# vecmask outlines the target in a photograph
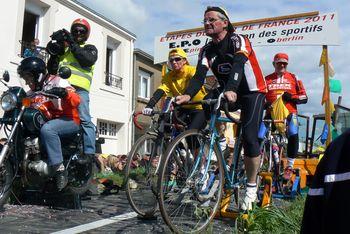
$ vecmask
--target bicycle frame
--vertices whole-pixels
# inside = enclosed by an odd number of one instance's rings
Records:
[[[221,112],[220,112],[219,108],[221,103],[221,95],[214,107],[215,110],[211,112],[211,116],[209,125],[210,145],[208,157],[207,156],[207,161],[210,162],[213,156],[214,146],[218,147],[219,151],[219,155],[218,156],[222,158],[223,166],[225,177],[225,188],[230,189],[235,187],[237,183],[237,175],[236,171],[240,157],[239,152],[240,154],[241,148],[241,126],[242,125],[238,124],[237,131],[237,138],[235,142],[234,148],[234,152],[232,164],[230,166],[230,171],[227,170],[227,165],[224,156],[223,152],[221,150],[218,139],[219,139],[219,135],[217,130],[215,126],[217,122],[224,122],[233,123],[229,118],[219,116]],[[193,167],[189,178],[192,178],[194,175],[194,173],[198,168],[203,157],[202,156],[204,152],[204,146],[203,143],[200,147],[200,150]],[[205,170],[199,182],[202,183],[205,181],[205,176],[208,172],[210,163],[206,163]]]
[[[155,145],[159,147],[151,147],[152,150],[151,150],[150,154],[151,158],[157,155],[157,150],[161,150],[159,157],[159,162],[156,167],[155,174],[158,174],[161,163],[160,163],[162,159],[162,153],[163,155],[162,149],[164,149],[164,147],[165,126],[170,124],[166,124],[165,117],[163,116],[169,115],[169,119],[172,119],[172,112],[171,107],[175,101],[175,98],[171,98],[167,104],[163,109],[162,111],[153,111],[152,115],[159,115],[159,117],[164,118],[160,121],[158,121],[159,125],[155,128],[154,125],[156,121],[152,119],[152,125],[150,129],[145,133],[148,134],[156,136]],[[175,137],[177,132],[173,127],[170,134],[171,138]],[[140,128],[139,124],[137,123],[136,118],[139,113],[134,116],[134,122],[137,127]],[[149,167],[146,167],[146,169],[149,173],[150,166],[149,164]]]

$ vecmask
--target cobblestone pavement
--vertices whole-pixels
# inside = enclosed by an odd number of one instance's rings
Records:
[[[170,231],[164,223],[159,213],[154,220],[144,220],[136,217],[128,203],[125,192],[120,191],[120,193],[106,196],[93,196],[82,201],[82,209],[78,210],[63,208],[57,208],[53,209],[46,205],[5,205],[4,210],[0,211],[0,233],[50,233],[60,231],[78,226],[109,218],[113,219],[115,216],[122,217],[123,214],[128,214],[134,217],[118,221],[101,227],[89,229],[83,233],[170,233]],[[232,233],[234,222],[233,220],[215,220],[213,223],[213,229],[208,233]],[[65,233],[77,233],[72,231],[68,232],[66,230]],[[90,224],[95,227],[94,224]]]

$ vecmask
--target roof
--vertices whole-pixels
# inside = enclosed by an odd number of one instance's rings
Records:
[[[138,48],[135,48],[134,51],[135,54],[138,54],[150,60],[152,60],[152,62],[154,61],[154,57],[146,52]]]
[[[163,66],[160,64],[154,64],[154,57],[146,52],[138,48],[135,48],[134,50],[134,54],[139,55],[144,58],[148,60],[153,64],[158,67],[159,67]]]

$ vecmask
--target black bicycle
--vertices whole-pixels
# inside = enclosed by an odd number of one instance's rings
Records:
[[[150,129],[136,141],[128,155],[125,176],[126,190],[127,198],[134,211],[144,218],[150,218],[154,216],[158,206],[157,198],[156,198],[158,191],[157,187],[158,173],[162,158],[166,148],[174,138],[178,135],[180,131],[186,127],[185,123],[178,118],[177,113],[177,109],[173,107],[175,98],[171,98],[164,109],[161,111],[153,111],[151,115],[152,121]],[[143,127],[137,122],[137,117],[143,113],[139,112],[133,114],[133,122],[140,130]]]

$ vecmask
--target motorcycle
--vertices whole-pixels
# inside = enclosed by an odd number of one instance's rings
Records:
[[[20,197],[21,193],[28,190],[44,193],[57,193],[58,189],[52,176],[47,163],[47,154],[44,148],[41,144],[40,133],[40,129],[46,121],[46,117],[40,108],[33,108],[30,104],[32,96],[29,98],[23,88],[18,86],[11,87],[7,83],[10,79],[8,72],[5,71],[0,82],[8,88],[2,95],[0,99],[1,106],[4,111],[3,117],[0,120],[0,129],[5,133],[7,140],[4,145],[0,145],[0,208],[8,201],[12,190],[15,197]],[[79,164],[78,159],[83,153],[83,140],[82,131],[69,137],[61,139],[61,143],[63,158],[63,162],[68,173],[68,183],[63,192],[80,195],[87,191],[93,175],[93,163],[91,158],[87,163]],[[61,78],[68,78],[70,75],[70,68],[64,67],[57,72]],[[42,96],[50,97],[54,97],[54,95],[39,91],[35,93],[35,98]]]

